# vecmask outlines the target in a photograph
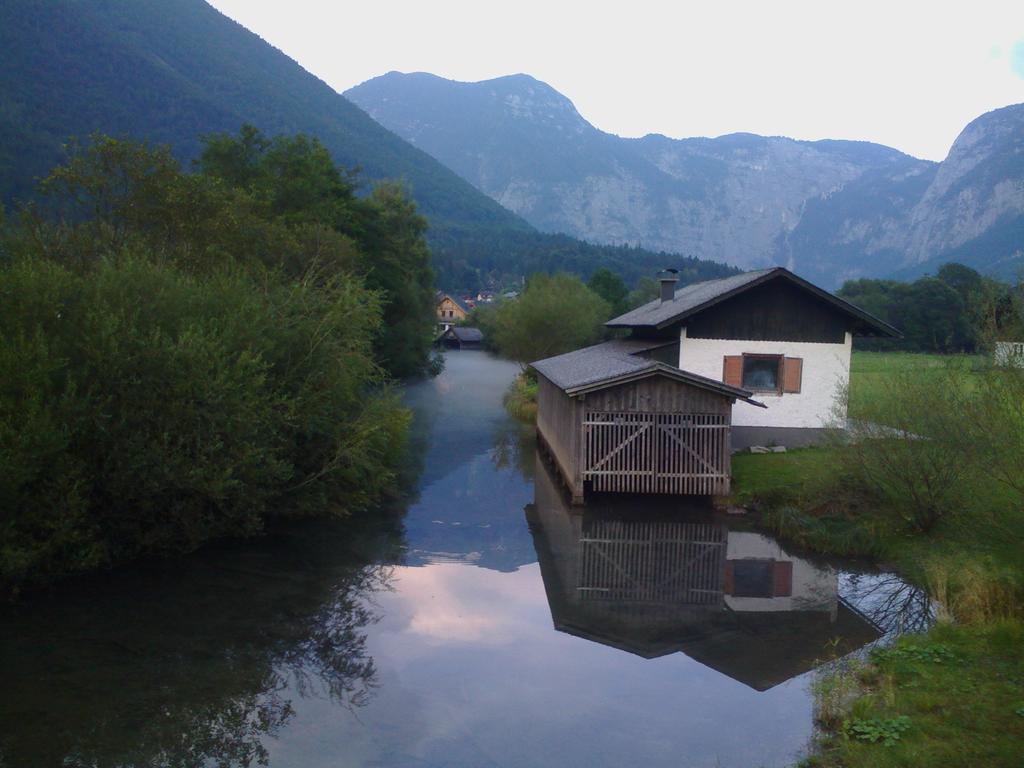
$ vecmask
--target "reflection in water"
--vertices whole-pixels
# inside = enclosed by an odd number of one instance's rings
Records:
[[[842,576],[840,588],[845,599],[854,604],[877,626],[884,632],[885,637],[890,639],[905,633],[919,633],[928,630],[936,619],[936,606],[924,589],[905,581],[895,573],[868,574],[864,573],[846,573]]]
[[[292,718],[294,695],[321,695],[348,709],[364,705],[372,692],[377,671],[365,648],[365,629],[377,619],[363,596],[387,589],[391,570],[353,557],[337,545],[353,538],[344,526],[322,524],[294,529],[283,538],[210,549],[199,556],[127,574],[92,579],[0,613],[0,762],[12,766],[196,766],[245,766],[267,763],[266,736],[277,732]],[[384,555],[395,547],[393,535],[360,536],[361,546]]]
[[[791,555],[772,540],[757,533],[729,530],[724,522],[699,509],[685,510],[678,500],[665,501],[662,509],[650,497],[631,502],[617,499],[610,505],[571,510],[547,465],[538,459],[535,475],[536,502],[528,510],[555,628],[562,631],[649,658],[680,652],[756,690],[766,690],[807,671],[834,654],[843,655],[880,638],[881,629],[839,594],[837,571]]]
[[[401,520],[360,526],[331,523],[292,525],[266,539],[212,547],[193,557],[67,585],[51,596],[0,608],[0,760],[1,766],[269,766],[287,768],[446,766],[781,766],[793,762],[812,734],[812,701],[803,672],[837,648],[841,653],[878,636],[928,622],[927,600],[893,576],[850,574],[822,561],[792,556],[765,536],[728,527],[706,512],[618,504],[576,516],[564,507],[545,466],[535,467],[532,432],[507,417],[500,397],[519,368],[478,352],[450,353],[444,375],[409,387],[407,400],[416,414],[419,480]]]
[[[440,377],[420,383],[408,390],[406,401],[415,414],[418,432],[429,423],[429,446],[419,484],[418,498],[405,513],[404,526],[409,548],[403,562],[412,565],[446,562],[464,563],[509,572],[536,560],[531,539],[522,519],[521,508],[532,496],[531,478],[534,452],[534,429],[511,418],[504,409],[500,398],[520,368],[517,364],[497,359],[479,351],[452,352],[446,354],[446,369]]]

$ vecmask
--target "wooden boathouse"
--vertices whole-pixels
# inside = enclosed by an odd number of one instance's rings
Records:
[[[762,407],[746,390],[685,371],[656,359],[664,341],[631,339],[611,341],[532,363],[538,375],[538,439],[542,450],[551,458],[572,495],[573,504],[582,504],[586,491],[702,495],[728,495],[731,475],[731,418],[733,402],[740,400]]]

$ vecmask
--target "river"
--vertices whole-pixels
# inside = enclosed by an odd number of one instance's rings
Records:
[[[535,457],[532,430],[505,415],[500,398],[518,368],[480,352],[451,352],[443,375],[409,387],[405,397],[415,416],[412,495],[363,523],[321,521],[283,526],[266,538],[212,545],[194,555],[76,580],[0,611],[0,766],[271,766],[278,768],[513,766],[783,766],[801,757],[813,736],[812,681],[821,663],[928,624],[927,598],[896,576],[789,551],[745,522],[682,501],[602,500],[581,515],[569,509],[549,469]]]

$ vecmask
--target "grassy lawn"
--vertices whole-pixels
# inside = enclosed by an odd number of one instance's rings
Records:
[[[980,357],[967,355],[947,356],[934,354],[891,352],[866,352],[858,351],[853,353],[851,363],[851,377],[849,397],[849,416],[855,419],[861,417],[872,402],[885,395],[887,382],[895,373],[912,371],[921,376],[934,376],[937,380],[946,370],[948,365],[954,361],[969,369],[980,361]]]
[[[733,457],[734,499],[743,505],[759,501],[772,508],[788,507],[801,512],[803,520],[769,519],[781,535],[797,533],[795,523],[802,522],[805,528],[800,543],[815,549],[837,554],[877,556],[894,562],[908,577],[924,581],[926,563],[939,559],[968,558],[983,559],[1001,567],[1024,571],[1024,501],[1017,493],[985,476],[968,476],[962,483],[963,508],[944,518],[927,536],[910,534],[900,529],[888,510],[866,507],[848,508],[835,485],[836,468],[844,463],[842,447],[798,449],[782,454],[739,454]],[[886,377],[910,370],[938,378],[951,364],[959,366],[968,375],[978,359],[967,355],[954,358],[924,354],[856,352],[851,364],[850,413],[855,418],[887,391]]]
[[[857,673],[862,694],[833,726],[834,733],[807,765],[856,768],[872,766],[1024,766],[1024,555],[1024,499],[1015,491],[979,473],[970,474],[959,483],[959,502],[927,533],[913,533],[892,509],[858,500],[855,491],[847,495],[843,483],[844,447],[796,450],[782,454],[736,455],[733,460],[735,501],[761,507],[760,523],[784,540],[825,553],[871,556],[891,564],[907,577],[925,586],[959,623],[941,623],[925,635],[900,639],[894,651],[881,653]],[[889,391],[887,378],[909,369],[938,379],[950,361],[939,356],[857,352],[852,363],[850,413],[855,419]],[[866,738],[899,735],[890,746],[858,739],[857,732]],[[955,361],[968,376],[975,363],[969,357]]]
[[[1024,733],[1024,622],[1002,621],[979,626],[940,625],[924,636],[903,637],[891,648],[874,653],[872,664],[859,672],[864,692],[837,726],[841,735],[830,740],[820,754],[804,762],[806,766],[869,768],[940,766],[1021,766]],[[900,722],[905,728],[889,746],[878,739]]]

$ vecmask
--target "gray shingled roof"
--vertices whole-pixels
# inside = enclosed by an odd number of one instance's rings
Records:
[[[691,373],[660,362],[638,356],[642,352],[665,345],[665,340],[646,340],[624,339],[610,341],[535,362],[530,365],[539,373],[570,395],[654,374],[666,375],[692,385],[731,397],[741,399],[763,407],[761,403],[751,399],[751,392]]]
[[[483,338],[483,334],[479,329],[471,327],[454,326],[449,330],[456,338],[463,342],[480,342]]]
[[[659,298],[652,301],[607,322],[606,325],[613,327],[625,326],[632,327],[640,326],[655,327],[716,299],[723,295],[746,287],[773,271],[769,269],[743,273],[724,278],[687,285],[677,290],[672,301],[662,302]]]
[[[613,340],[535,362],[530,365],[561,389],[569,389],[629,373],[635,372],[651,367],[654,361],[633,355],[639,352],[664,344],[663,340],[656,343],[630,340]]]
[[[774,267],[768,269],[753,271],[718,279],[688,285],[676,291],[673,300],[664,302],[658,299],[606,322],[607,327],[654,328],[663,328],[756,285],[778,277],[787,279],[830,303],[844,313],[855,318],[876,333],[887,336],[901,336],[899,331],[886,323],[844,300],[808,282],[782,267]]]

